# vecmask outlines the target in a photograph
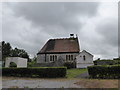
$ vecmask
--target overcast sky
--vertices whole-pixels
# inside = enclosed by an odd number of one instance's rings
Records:
[[[14,3],[11,2],[7,3],[3,3],[0,12],[2,11],[2,16],[0,16],[0,20],[2,17],[2,40],[3,40],[10,43],[13,47],[17,47],[23,49],[25,49],[28,53],[32,57],[37,54],[37,53],[43,46],[47,41],[48,39],[55,38],[64,38],[69,37],[69,33],[77,34],[79,38],[80,47],[81,51],[85,50],[93,54],[94,55],[94,59],[99,58],[113,58],[118,56],[118,3],[116,2],[102,2],[104,3],[96,2],[80,2],[72,3],[68,2],[64,3],[60,2],[54,3],[56,2],[48,2],[42,3],[44,2],[40,2]]]

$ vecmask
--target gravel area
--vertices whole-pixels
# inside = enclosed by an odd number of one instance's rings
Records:
[[[57,79],[47,79],[33,78],[25,78],[11,77],[3,77],[2,82],[2,88],[83,88],[79,85],[73,84],[79,81],[78,79],[59,79],[61,78]]]

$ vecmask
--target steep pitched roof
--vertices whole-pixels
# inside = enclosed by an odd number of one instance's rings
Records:
[[[85,52],[92,56],[93,56],[93,55],[85,50],[84,50],[81,52],[79,53]]]
[[[79,45],[78,38],[62,38],[60,39],[52,39],[48,40],[48,41],[38,53],[38,54],[45,53],[61,53],[70,52],[74,52],[79,53],[80,49],[79,51]]]

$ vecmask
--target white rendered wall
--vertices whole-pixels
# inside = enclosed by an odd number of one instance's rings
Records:
[[[18,60],[17,61],[18,57],[7,57],[5,63],[5,67],[9,67],[11,61],[12,62],[13,62],[17,64]]]
[[[93,56],[84,51],[82,51],[76,58],[76,63],[77,61],[76,67],[79,68],[87,68],[85,67],[89,66],[93,65]],[[83,56],[85,55],[85,61],[83,57]]]
[[[17,67],[27,67],[27,59],[22,58],[18,58],[18,62],[17,65],[18,63]]]
[[[10,63],[11,62],[12,62],[16,63],[17,67],[27,67],[27,59],[22,58],[18,57],[8,57],[7,59],[6,57],[5,66],[5,67],[9,67]]]
[[[76,68],[87,68],[87,66],[90,66],[95,64],[89,64],[81,63],[77,63]]]

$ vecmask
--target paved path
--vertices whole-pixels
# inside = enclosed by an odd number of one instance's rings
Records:
[[[89,76],[88,71],[85,72],[79,75],[75,76],[75,78],[89,78]]]
[[[79,81],[78,79],[47,79],[33,78],[19,78],[15,77],[17,78],[11,77],[6,77],[8,78],[4,77],[3,78],[2,83],[2,87],[5,88],[26,88],[24,87],[29,88],[84,88],[79,85],[73,84]]]

